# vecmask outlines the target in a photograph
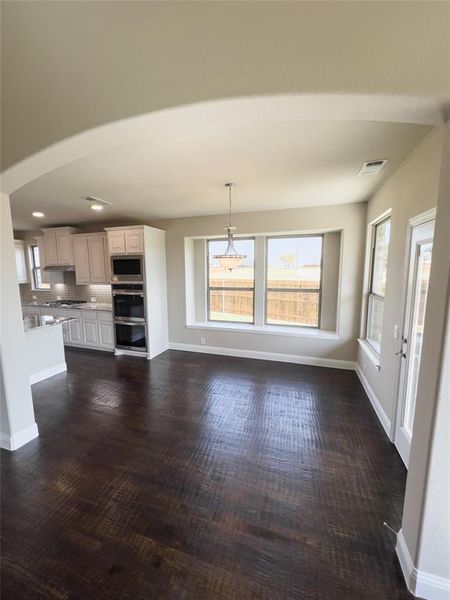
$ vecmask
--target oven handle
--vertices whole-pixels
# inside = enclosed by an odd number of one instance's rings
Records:
[[[112,294],[113,296],[120,295],[128,295],[135,296],[144,297],[144,293],[142,292],[123,291],[113,291]]]
[[[114,324],[119,324],[131,326],[141,326],[145,325],[145,321],[128,321],[114,320]]]

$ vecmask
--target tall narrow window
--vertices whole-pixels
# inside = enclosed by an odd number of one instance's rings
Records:
[[[254,239],[235,238],[234,243],[237,253],[247,256],[241,266],[231,271],[225,270],[213,256],[225,253],[227,240],[208,240],[208,320],[213,321],[239,322],[254,323]]]
[[[320,327],[320,303],[321,299],[322,259],[323,236],[286,236],[284,237],[270,237],[267,241],[267,271],[266,294],[266,323],[271,324],[310,327]]]
[[[374,225],[372,236],[371,261],[370,270],[370,282],[368,302],[366,333],[366,339],[378,354],[380,353],[381,345],[383,315],[386,280],[389,242],[390,237],[391,219],[387,218]]]
[[[42,282],[42,274],[41,270],[39,254],[39,250],[37,245],[30,245],[30,251],[31,271],[32,275],[33,289],[49,289],[50,285]]]

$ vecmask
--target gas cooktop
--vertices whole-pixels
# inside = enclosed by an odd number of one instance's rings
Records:
[[[88,301],[82,300],[67,300],[62,300],[51,301],[44,303],[46,306],[53,307],[61,307],[77,305],[86,303]]]

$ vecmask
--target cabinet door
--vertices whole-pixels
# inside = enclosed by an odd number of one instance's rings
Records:
[[[45,254],[45,264],[55,266],[53,265],[58,265],[58,257],[57,246],[56,233],[52,232],[46,232],[43,239],[44,240]]]
[[[106,272],[105,249],[105,235],[101,234],[97,236],[92,236],[88,238],[89,251],[90,281],[93,283],[105,283],[108,281]]]
[[[72,321],[68,323],[69,335],[68,333],[69,343],[79,344],[83,344],[83,336],[82,325],[81,321],[77,320],[76,321]]]
[[[42,283],[50,284],[53,283],[64,283],[64,276],[63,272],[55,271],[46,271],[44,268],[48,265],[46,250],[47,250],[46,237],[38,237],[37,242],[39,255],[39,259],[41,270],[41,279]]]
[[[69,324],[71,323],[65,323],[67,324],[62,324],[63,342],[65,345],[69,343],[70,343],[70,339]]]
[[[15,240],[15,254],[17,273],[18,283],[28,283],[28,273],[26,263],[24,242],[21,240]]]
[[[112,322],[98,322],[99,342],[99,347],[104,348],[113,349],[115,344],[114,339],[114,330]]]
[[[125,232],[125,245],[127,254],[143,254],[143,230],[130,230]]]
[[[82,320],[83,335],[83,339],[85,344],[91,346],[98,346],[98,334],[97,321],[88,321]]]
[[[39,307],[31,306],[22,306],[22,310],[23,316],[29,316],[40,315],[40,311]]]
[[[108,231],[108,245],[110,254],[126,254],[125,243],[125,238],[124,231]]]
[[[88,237],[79,237],[77,236],[73,238],[73,247],[75,267],[76,281],[77,284],[85,284],[90,283],[91,279],[89,255],[88,242]]]
[[[57,248],[58,264],[73,265],[74,261],[72,235],[68,234],[65,232],[56,232],[56,242]]]

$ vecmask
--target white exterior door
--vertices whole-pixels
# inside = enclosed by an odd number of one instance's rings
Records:
[[[412,227],[405,311],[404,328],[402,339],[402,347],[399,353],[401,363],[400,372],[399,393],[395,434],[395,444],[406,466],[408,466],[413,429],[418,379],[420,368],[425,315],[432,254],[434,227],[434,219]]]

